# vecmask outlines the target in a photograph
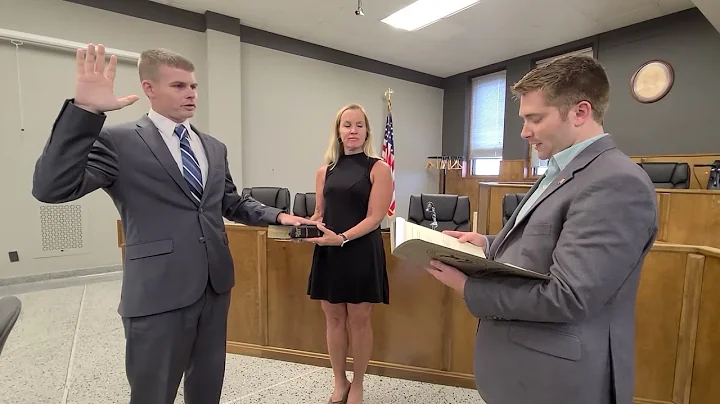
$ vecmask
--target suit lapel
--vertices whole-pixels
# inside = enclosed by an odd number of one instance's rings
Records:
[[[536,200],[526,213],[515,225],[513,229],[517,227],[521,224],[528,219],[532,212],[546,199],[553,193],[561,187],[569,182],[573,177],[574,171],[568,171],[569,166],[565,168],[567,169],[562,170],[554,180],[548,186]]]
[[[177,164],[158,130],[152,122],[147,116],[143,116],[138,122],[136,131],[146,143],[152,152],[171,177],[186,195],[191,200],[195,201],[191,194],[186,181],[179,169]]]
[[[494,249],[491,256],[493,259],[504,242],[512,232],[526,221],[537,207],[556,191],[573,179],[576,172],[586,167],[601,154],[610,149],[616,148],[612,139],[609,135],[597,140],[576,156],[557,176],[548,186],[536,200],[519,222],[515,223],[518,214],[522,206],[537,188],[542,180],[542,178],[535,183],[532,189],[528,192],[518,208],[515,211],[505,227],[498,236],[497,242],[493,244]]]
[[[202,206],[207,199],[208,191],[211,187],[215,177],[217,174],[213,168],[212,162],[219,160],[219,153],[214,144],[214,142],[209,141],[208,136],[201,132],[195,127],[191,125],[192,130],[199,136],[205,152],[208,165],[204,189],[200,204]]]
[[[492,259],[497,251],[499,247],[505,239],[507,235],[514,227],[517,216],[519,212],[524,205],[535,190],[537,189],[544,178],[544,176],[537,180],[531,188],[525,195],[520,203],[506,223],[497,236],[496,241],[491,247],[487,255]]]

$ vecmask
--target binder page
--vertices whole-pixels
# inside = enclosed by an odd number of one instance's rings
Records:
[[[408,222],[405,227],[406,233],[406,240],[414,239],[418,239],[426,241],[430,243],[442,246],[478,257],[485,258],[485,255],[483,249],[470,243],[462,243],[453,237],[442,233],[438,231],[427,228]]]

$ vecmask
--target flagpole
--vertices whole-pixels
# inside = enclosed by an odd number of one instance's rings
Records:
[[[390,227],[392,218],[395,212],[395,193],[394,170],[394,141],[388,141],[388,136],[392,137],[392,102],[391,98],[393,93],[393,89],[389,88],[385,91],[385,97],[387,105],[387,112],[385,133],[383,144],[383,160],[391,166],[391,168],[393,179],[393,195],[391,207],[385,215],[387,222],[386,228]]]
[[[385,91],[385,97],[387,101],[388,114],[389,113],[391,112],[391,97],[393,93],[393,89],[389,88]]]

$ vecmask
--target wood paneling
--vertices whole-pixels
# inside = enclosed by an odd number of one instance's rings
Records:
[[[308,244],[266,239],[266,232],[261,228],[228,224],[227,229],[236,266],[235,270],[237,283],[231,304],[228,337],[228,350],[232,352],[328,366],[324,317],[318,301],[310,300],[306,293],[313,246]],[[410,266],[390,255],[388,233],[384,233],[391,293],[391,305],[374,305],[373,314],[374,344],[371,369],[373,373],[469,387],[473,387],[472,359],[464,347],[471,347],[477,322],[464,307],[463,298],[439,283],[424,271]],[[257,260],[256,251],[261,244],[266,248],[265,260]],[[266,340],[261,342],[263,324],[266,324]],[[264,238],[262,243],[257,242],[256,237]],[[265,316],[265,322],[261,321],[260,316]]]
[[[254,231],[228,231],[229,244],[235,267],[235,277],[237,285],[231,297],[231,308],[228,319],[228,339],[245,341],[256,344],[267,344],[268,296],[267,277],[267,239],[265,230],[256,230]],[[235,230],[234,226],[227,230]]]
[[[526,179],[526,175],[525,160],[501,160],[500,171],[498,178],[499,181],[506,182],[523,181]]]
[[[639,343],[635,347],[636,361],[646,365],[636,371],[636,396],[646,399],[662,400],[667,397],[672,397],[678,338],[678,331],[683,293],[685,256],[671,252],[660,252],[653,254],[649,254],[644,264],[654,269],[654,276],[644,276],[648,273],[642,273],[643,281],[638,290],[638,300],[635,312],[644,314],[636,319],[636,339]],[[662,299],[656,298],[662,295]]]
[[[659,233],[656,241],[679,244],[700,245],[720,248],[720,239],[717,235],[720,224],[720,191],[684,189],[656,189],[658,199]],[[504,195],[512,193],[527,193],[533,184],[521,183],[507,183],[491,182],[478,184],[477,192],[478,208],[477,231],[484,234],[497,234],[502,228],[502,200]]]
[[[720,383],[718,383],[718,372],[720,368],[720,254],[711,256],[706,255],[701,289],[699,315],[697,321],[697,333],[695,343],[695,353],[692,365],[692,376],[690,394],[690,404],[700,404],[717,402],[720,397]]]
[[[657,242],[644,261],[637,298],[635,346],[636,350],[635,403],[711,404],[720,396],[720,384],[716,382],[720,361],[720,271],[720,249]],[[227,230],[235,263],[236,285],[232,292],[227,345],[228,352],[324,366],[329,366],[325,338],[324,318],[319,303],[306,296],[307,279],[312,256],[313,245],[267,239],[266,229],[232,224],[227,224]],[[372,319],[375,343],[369,373],[422,381],[474,388],[473,369],[473,348],[477,321],[468,311],[460,295],[438,283],[423,270],[406,265],[389,254],[389,235],[384,233],[391,290],[391,305],[375,305]],[[118,244],[122,246],[120,232]]]
[[[703,245],[720,248],[720,237],[718,236],[720,227],[720,191],[696,190],[657,190],[659,201],[659,207],[660,227],[663,231],[664,241],[671,243],[697,245]]]
[[[646,259],[638,294],[636,309],[636,363],[641,364],[636,371],[636,396],[651,402],[688,403],[693,359],[704,261],[705,257],[691,251],[681,254],[676,250],[651,252]]]

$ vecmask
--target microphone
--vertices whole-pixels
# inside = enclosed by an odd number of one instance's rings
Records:
[[[432,221],[430,224],[430,228],[433,230],[437,230],[438,225],[436,217],[436,213],[434,205],[432,202],[428,202],[426,208],[426,212],[427,212],[431,213]]]

